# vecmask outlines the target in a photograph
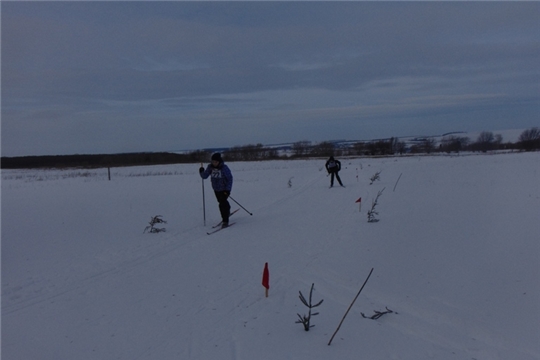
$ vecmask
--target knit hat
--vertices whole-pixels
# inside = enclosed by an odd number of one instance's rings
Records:
[[[219,153],[215,153],[211,156],[211,160],[214,161],[214,160],[220,162],[222,162],[221,154]]]

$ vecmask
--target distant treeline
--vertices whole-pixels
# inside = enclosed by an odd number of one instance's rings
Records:
[[[181,154],[165,152],[147,153],[137,153],[82,155],[35,156],[11,157],[1,157],[1,169],[38,168],[78,168],[76,167],[89,168],[118,167],[127,166],[157,165],[162,164],[189,163],[203,161],[207,161],[209,157],[209,153],[205,151],[196,151],[186,154]]]
[[[535,127],[522,132],[517,143],[503,142],[502,136],[491,132],[482,132],[474,142],[469,137],[461,137],[456,134],[445,136],[439,141],[432,137],[418,138],[406,143],[397,138],[393,138],[363,142],[329,142],[313,143],[309,141],[299,141],[289,146],[273,147],[268,147],[261,144],[240,146],[233,147],[222,151],[226,161],[253,161],[279,159],[295,159],[313,157],[344,156],[379,156],[401,154],[413,154],[442,152],[449,153],[457,153],[465,151],[482,152],[505,150],[533,151],[540,149],[540,129]],[[211,155],[211,150],[198,150],[182,154],[164,152],[154,153],[135,153],[100,155],[72,155],[50,156],[1,157],[1,168],[7,169],[28,168],[72,168],[77,167],[90,168],[132,166],[186,163],[207,163]]]

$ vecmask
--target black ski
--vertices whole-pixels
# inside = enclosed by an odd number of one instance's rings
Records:
[[[210,235],[227,228],[230,227],[235,224],[234,222],[232,223],[228,223],[230,224],[226,227],[220,227],[216,229],[206,233],[208,234],[206,235]]]
[[[216,228],[221,226],[223,221],[220,221],[219,223],[213,226],[212,227],[212,228]],[[231,216],[235,213],[239,211],[239,209],[234,210],[233,212],[231,212],[229,216]]]

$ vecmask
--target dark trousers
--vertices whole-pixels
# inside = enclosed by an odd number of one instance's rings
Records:
[[[230,210],[231,207],[227,199],[228,199],[229,194],[223,191],[215,191],[215,193],[217,200],[219,204],[219,208],[222,219],[223,222],[227,222],[227,224],[229,220]]]
[[[338,172],[333,172],[329,173],[331,174],[331,186],[333,186],[334,182],[334,176],[335,176],[341,186],[343,186],[343,185],[339,176]]]

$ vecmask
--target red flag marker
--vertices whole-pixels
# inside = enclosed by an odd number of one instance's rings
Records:
[[[359,210],[361,213],[361,197],[355,202],[358,203],[359,203]]]
[[[263,273],[262,284],[266,289],[265,293],[266,295],[267,298],[268,296],[268,291],[270,287],[269,284],[269,276],[268,263],[265,263],[265,265]]]

